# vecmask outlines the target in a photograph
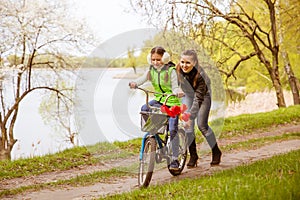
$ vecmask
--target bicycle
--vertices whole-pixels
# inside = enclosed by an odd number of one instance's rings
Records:
[[[170,163],[172,160],[172,151],[170,138],[170,134],[168,130],[168,126],[169,116],[166,114],[161,112],[160,108],[154,107],[150,107],[148,103],[150,93],[159,94],[155,92],[151,91],[138,87],[136,89],[142,90],[146,95],[146,105],[150,108],[150,112],[141,111],[141,127],[142,131],[147,132],[143,138],[140,152],[139,159],[138,183],[139,187],[147,187],[150,183],[154,169],[155,163],[161,163],[166,161],[169,172],[174,176],[180,175],[184,168],[186,162],[187,156],[187,141],[184,129],[179,119],[178,131],[177,135],[179,139],[179,155],[178,153],[179,169],[177,170],[169,169]],[[170,95],[162,94],[167,96],[164,105],[165,105],[170,97],[176,95],[172,94]]]

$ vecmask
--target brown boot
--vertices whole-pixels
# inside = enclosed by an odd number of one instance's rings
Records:
[[[198,155],[192,155],[190,158],[189,162],[187,164],[187,168],[192,168],[197,167],[197,165]]]
[[[189,162],[187,164],[187,168],[192,168],[197,166],[197,162],[198,158],[196,147],[195,138],[190,145],[189,147],[190,157]]]
[[[213,147],[212,152],[212,160],[210,164],[211,165],[218,165],[221,161],[222,152],[220,150],[217,144]]]

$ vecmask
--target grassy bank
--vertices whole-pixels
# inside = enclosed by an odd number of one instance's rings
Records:
[[[244,135],[251,134],[258,130],[263,131],[279,125],[286,124],[294,124],[300,122],[300,105],[296,106],[292,106],[285,108],[280,108],[276,110],[269,112],[253,114],[245,114],[234,117],[225,118],[224,124],[221,137],[222,138],[232,137],[236,135]]]

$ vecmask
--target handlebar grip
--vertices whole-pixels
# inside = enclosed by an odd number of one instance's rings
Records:
[[[131,87],[131,83],[132,83],[134,82],[129,82],[128,86],[132,89],[137,89],[138,87],[136,83],[135,82],[135,86],[133,87]]]

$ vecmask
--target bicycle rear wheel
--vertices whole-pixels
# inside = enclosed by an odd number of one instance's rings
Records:
[[[147,187],[149,184],[151,180],[154,168],[155,161],[156,145],[156,141],[154,137],[148,137],[145,142],[142,159],[140,160],[138,176],[138,183],[139,187]]]
[[[170,162],[169,164],[168,162],[168,169],[170,173],[174,176],[180,175],[184,168],[186,162],[187,156],[187,141],[186,137],[185,132],[183,129],[179,129],[178,131],[179,143],[179,155],[178,153],[179,169],[177,170],[171,170],[169,167]],[[169,159],[169,163],[171,160],[172,159]]]

